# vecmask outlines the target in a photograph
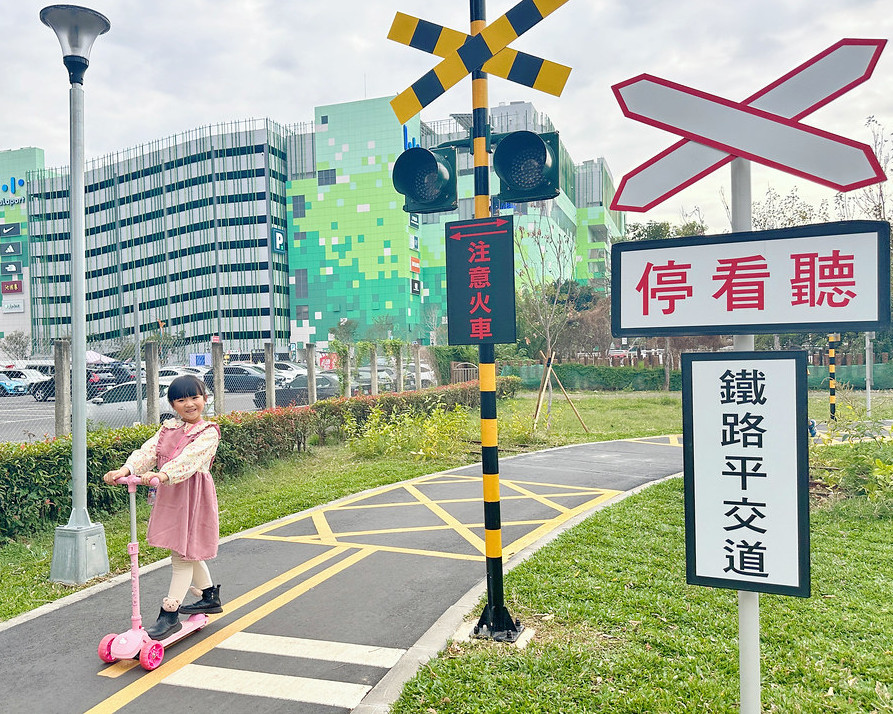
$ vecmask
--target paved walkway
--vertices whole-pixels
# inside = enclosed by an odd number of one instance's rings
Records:
[[[160,668],[146,673],[134,660],[103,665],[95,651],[102,636],[130,626],[130,576],[119,577],[0,625],[0,711],[63,714],[164,711],[267,714],[272,712],[377,714],[385,711],[420,664],[436,654],[469,615],[477,616],[485,578],[483,511],[479,464],[366,491],[225,539],[211,570],[221,584],[225,610],[203,630],[170,647]],[[623,494],[682,470],[681,438],[664,437],[564,447],[500,459],[504,556],[507,570],[555,535]],[[165,561],[145,568],[141,576],[142,614],[152,622],[170,575]]]

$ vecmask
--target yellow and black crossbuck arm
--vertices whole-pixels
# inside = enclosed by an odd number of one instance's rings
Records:
[[[463,36],[463,41],[455,50],[445,52],[444,58],[432,69],[390,102],[399,122],[404,123],[414,116],[471,72],[480,69],[518,37],[569,0],[522,0],[506,13],[488,25],[477,35]],[[405,39],[407,27],[399,25],[400,14],[392,27],[389,37],[405,44],[411,44]],[[496,67],[503,67],[506,59],[496,62]],[[447,34],[456,32],[441,27]],[[492,74],[501,74],[491,69]],[[439,26],[430,24],[434,29]]]
[[[560,97],[571,71],[570,67],[534,56],[507,47],[496,54],[481,67],[481,71]],[[389,31],[388,39],[444,58],[461,47],[472,37],[468,34],[398,12]]]

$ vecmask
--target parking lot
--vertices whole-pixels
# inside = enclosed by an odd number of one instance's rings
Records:
[[[43,440],[47,436],[55,436],[55,401],[37,402],[32,395],[0,397],[0,442],[30,442]],[[225,405],[227,411],[255,411],[254,393],[234,393],[226,392]]]

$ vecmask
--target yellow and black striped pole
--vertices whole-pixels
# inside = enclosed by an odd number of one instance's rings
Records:
[[[491,638],[498,641],[515,641],[523,628],[519,621],[513,620],[504,603],[503,568],[501,526],[496,395],[495,350],[494,344],[481,344],[479,350],[480,408],[486,568],[488,602],[474,630],[475,636]],[[487,74],[480,70],[471,72],[473,105],[472,142],[474,173],[474,206],[476,219],[490,217],[489,99]],[[486,25],[485,0],[470,0],[471,35],[479,35]]]
[[[829,347],[828,351],[829,363],[829,386],[830,416],[830,420],[836,420],[836,346],[840,339],[840,334],[833,333],[829,335]]]

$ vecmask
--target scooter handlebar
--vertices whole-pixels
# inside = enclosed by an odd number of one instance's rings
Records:
[[[130,474],[126,476],[117,478],[114,483],[121,485],[131,485],[135,486],[143,484],[141,476]],[[158,486],[160,482],[157,477],[153,477],[150,481],[150,486]]]

